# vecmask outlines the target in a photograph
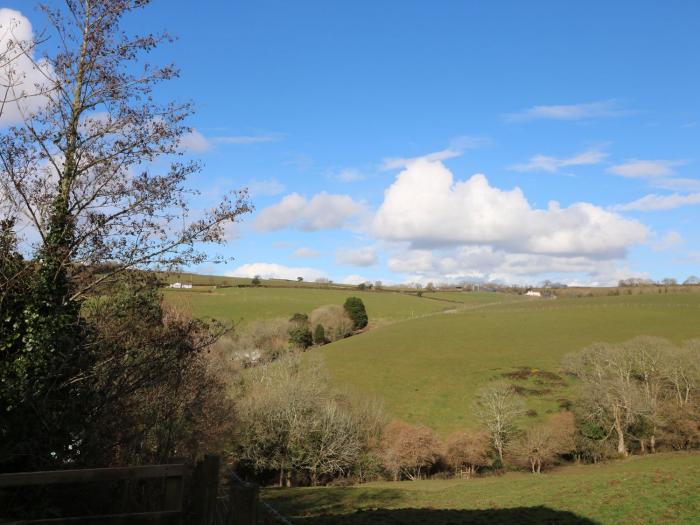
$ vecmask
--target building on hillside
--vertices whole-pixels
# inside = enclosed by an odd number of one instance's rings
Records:
[[[541,292],[533,290],[528,290],[525,294],[526,296],[535,297],[540,297],[542,296]]]
[[[193,285],[191,284],[193,283],[184,283],[176,282],[169,285],[170,288],[181,289],[191,289]]]

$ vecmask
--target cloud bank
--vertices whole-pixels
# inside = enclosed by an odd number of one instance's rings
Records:
[[[588,203],[576,203],[564,208],[551,201],[547,209],[533,209],[520,189],[502,190],[492,186],[484,175],[478,174],[464,181],[455,180],[452,174],[442,163],[421,159],[411,163],[385,192],[385,197],[372,222],[371,231],[378,239],[407,242],[411,248],[429,248],[466,245],[490,245],[508,252],[546,255],[579,256],[607,259],[623,257],[628,247],[644,241],[649,233],[645,225]]]

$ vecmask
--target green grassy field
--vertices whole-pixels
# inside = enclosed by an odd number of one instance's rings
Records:
[[[557,373],[564,355],[598,341],[620,342],[638,335],[664,336],[677,342],[700,336],[700,294],[650,294],[645,295],[546,300],[509,301],[432,316],[386,326],[313,350],[324,355],[326,364],[337,383],[383,400],[390,414],[410,422],[427,424],[444,435],[453,430],[477,426],[471,411],[474,393],[484,383],[522,366]],[[557,410],[558,400],[570,396],[569,381],[548,381],[535,373],[520,386],[541,391],[533,395],[525,395],[526,403],[542,418],[550,411]]]
[[[288,317],[297,312],[308,314],[317,307],[329,304],[342,304],[349,295],[361,297],[366,306],[370,318],[375,325],[385,321],[394,321],[414,318],[463,306],[444,301],[424,299],[411,295],[392,292],[364,292],[357,290],[339,290],[307,287],[291,288],[261,288],[195,288],[191,290],[164,290],[166,300],[191,310],[194,315],[205,318],[215,318],[234,322],[280,317]],[[491,301],[496,294],[473,294],[472,300],[475,304],[486,300],[485,295]]]
[[[369,483],[361,486],[284,489],[267,489],[263,498],[297,524],[331,525],[405,524],[458,525],[470,523],[491,524],[594,524],[700,524],[700,453],[667,453],[632,458],[600,465],[567,466],[539,476],[525,473],[515,473],[469,480],[443,480]]]

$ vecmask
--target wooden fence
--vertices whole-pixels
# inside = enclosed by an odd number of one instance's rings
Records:
[[[123,485],[121,495],[115,492],[113,499],[121,498],[122,508],[119,513],[98,515],[7,521],[0,516],[0,525],[60,525],[111,524],[130,525],[139,523],[165,525],[289,525],[288,521],[259,499],[258,485],[245,482],[232,472],[225,473],[225,487],[220,485],[220,461],[218,456],[208,455],[192,469],[182,464],[174,464],[134,467],[89,469],[0,474],[0,491],[10,489],[21,490],[28,487],[89,483],[119,483]],[[128,488],[138,480],[155,480],[163,486],[161,509],[137,512],[128,512]]]

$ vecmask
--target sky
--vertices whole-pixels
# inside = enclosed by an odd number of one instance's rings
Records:
[[[391,0],[317,1],[155,0],[138,16],[126,20],[127,32],[167,30],[179,39],[150,56],[156,62],[176,61],[182,76],[158,90],[162,100],[192,100],[198,109],[183,147],[205,167],[190,183],[202,192],[192,206],[212,206],[224,192],[248,186],[256,211],[229,232],[230,242],[211,251],[233,259],[223,265],[203,265],[189,270],[212,274],[314,279],[324,277],[340,282],[382,281],[386,283],[488,281],[529,285],[549,279],[571,284],[609,285],[629,276],[684,279],[700,272],[700,45],[700,1],[446,1]],[[5,0],[1,6],[19,12],[35,33],[47,24],[30,0]]]

